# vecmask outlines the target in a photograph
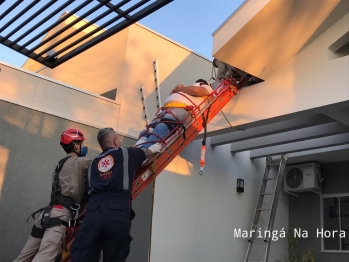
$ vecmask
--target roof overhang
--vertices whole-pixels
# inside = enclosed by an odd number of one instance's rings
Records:
[[[213,34],[214,40],[212,53],[214,57],[260,78],[265,79],[272,74],[294,56],[303,48],[347,13],[349,8],[349,2],[346,0],[333,0],[329,1],[323,0],[309,0],[305,1],[293,0],[246,0],[238,10],[229,17]]]

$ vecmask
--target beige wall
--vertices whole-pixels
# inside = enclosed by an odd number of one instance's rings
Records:
[[[123,84],[123,74],[125,59],[127,45],[126,44],[128,33],[128,29],[125,29],[106,41],[104,41],[90,49],[82,53],[78,56],[60,65],[54,69],[47,68],[34,60],[28,59],[22,67],[31,71],[36,71],[41,69],[40,74],[73,86],[78,87],[90,92],[97,94],[101,94],[116,88],[120,88]],[[54,33],[65,26],[69,22],[77,18],[77,16],[68,17],[68,22],[62,23],[51,31],[43,38],[46,39]],[[72,41],[78,37],[82,37],[88,32],[94,29],[96,26],[90,26],[72,38]],[[51,45],[56,41],[66,36],[73,31],[74,28],[66,31],[59,37],[55,38],[48,43]],[[82,20],[75,25],[75,27],[80,27],[86,23],[86,21]],[[44,47],[49,46],[46,43]],[[62,47],[58,46],[57,50]]]
[[[218,31],[214,36],[214,43],[213,56],[225,62],[241,69],[265,80],[301,50],[318,31],[321,27],[332,19],[333,14],[338,15],[337,19],[344,15],[347,11],[349,6],[347,1],[335,0],[328,1],[320,0],[309,0],[305,1],[289,0],[265,0],[259,1],[249,0]]]
[[[233,126],[239,125],[302,111],[348,100],[349,96],[348,90],[349,82],[348,74],[349,70],[349,55],[334,59],[331,52],[328,48],[349,30],[349,12],[334,24],[303,49],[262,83],[243,89],[238,96],[234,97],[223,110]],[[210,123],[210,130],[216,130],[228,126],[223,116],[219,115]]]
[[[45,77],[40,76],[34,73],[2,63],[0,63],[1,70],[0,75],[0,99],[9,102],[42,112],[54,115],[66,119],[94,127],[101,127],[110,126],[117,128],[120,105],[114,101],[85,91],[78,88],[72,87]]]
[[[213,43],[212,53],[216,58],[215,54],[243,27],[263,8],[272,0],[263,0],[255,1],[245,0],[237,10],[213,33],[214,40]],[[225,60],[221,57],[222,61]]]
[[[157,95],[155,87],[155,80],[153,62],[157,57],[158,62],[159,78],[161,103],[162,105],[168,95],[175,85],[181,83],[185,85],[189,85],[199,78],[204,78],[209,79],[211,74],[211,62],[187,49],[173,42],[138,24],[133,24],[129,29],[124,77],[125,84],[118,94],[121,103],[119,132],[134,136],[138,136],[139,131],[143,128],[145,122],[142,116],[142,106],[140,94],[140,88],[143,84],[146,95],[146,101],[149,113],[152,119],[157,110]]]
[[[148,110],[151,120],[157,111],[157,95],[155,87],[155,79],[153,63],[158,58],[159,81],[162,104],[175,85],[179,83],[189,85],[199,78],[204,78],[208,80],[211,76],[211,61],[172,41],[139,24],[134,24],[127,28],[54,69],[46,68],[38,73],[43,75],[96,94],[102,94],[113,89],[117,88],[116,102],[120,104],[120,111],[116,112],[118,125],[117,129],[119,133],[132,137],[137,138],[140,132],[146,124],[140,90],[140,86],[144,87]],[[36,62],[28,60],[23,67],[31,70],[37,70]]]

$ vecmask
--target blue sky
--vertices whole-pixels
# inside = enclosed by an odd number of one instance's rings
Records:
[[[175,0],[138,22],[149,28],[177,42],[182,45],[187,47],[195,52],[208,58],[212,58],[212,45],[213,41],[212,34],[245,0]],[[0,60],[16,66],[21,66],[27,58],[0,44]]]

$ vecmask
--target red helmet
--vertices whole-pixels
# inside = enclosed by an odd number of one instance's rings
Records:
[[[60,138],[60,144],[64,144],[67,145],[74,141],[84,141],[85,139],[85,137],[81,131],[75,128],[71,128],[66,130],[62,133],[62,134]]]

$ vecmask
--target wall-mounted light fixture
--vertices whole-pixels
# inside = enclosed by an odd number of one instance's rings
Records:
[[[244,192],[244,180],[242,179],[237,179],[237,192],[240,193]]]

